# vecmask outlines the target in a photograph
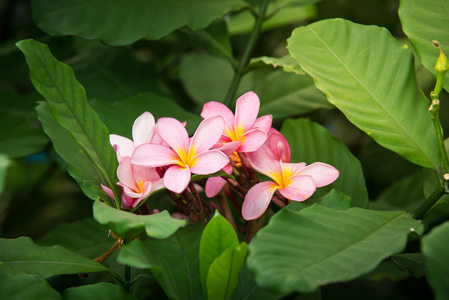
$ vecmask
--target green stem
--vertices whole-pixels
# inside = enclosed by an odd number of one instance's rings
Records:
[[[422,219],[424,216],[432,207],[445,193],[445,187],[438,185],[438,186],[435,190],[426,200],[413,214],[414,219]]]
[[[449,171],[449,160],[447,155],[446,148],[444,142],[444,137],[442,128],[440,122],[439,117],[439,113],[440,101],[437,99],[432,99],[432,103],[430,108],[431,118],[434,125],[435,130],[437,134],[438,144],[439,150],[443,165],[444,173],[448,173]]]
[[[260,6],[253,29],[249,38],[247,46],[234,74],[234,76],[227,94],[224,103],[226,106],[230,107],[241,79],[248,64],[250,57],[255,45],[258,38],[260,32],[261,26],[265,18],[265,15],[268,3],[268,0],[261,0]]]
[[[124,276],[124,283],[125,281],[124,288],[126,292],[129,292],[130,290],[131,284],[130,280],[131,274],[131,267],[127,265],[125,265]]]

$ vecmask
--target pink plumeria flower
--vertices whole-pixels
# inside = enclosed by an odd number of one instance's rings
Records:
[[[151,193],[164,187],[163,181],[154,168],[143,167],[131,164],[130,157],[124,157],[117,169],[117,176],[120,181],[116,184],[122,188],[122,202],[121,207],[124,209],[130,209],[136,207],[140,202],[148,197]],[[111,190],[102,186],[103,190],[112,198],[114,197]]]
[[[275,181],[267,181],[258,183],[249,190],[245,197],[242,208],[242,215],[245,220],[253,220],[259,218],[266,210],[276,190],[283,196],[288,199],[296,201],[303,201],[310,197],[315,191],[317,187],[321,187],[329,184],[335,181],[339,175],[339,171],[332,166],[319,162],[314,163],[308,166],[304,163],[285,163],[280,160],[272,159],[266,148],[262,147],[258,152],[247,153],[247,157],[255,170],[273,179]]]
[[[144,144],[136,148],[131,159],[132,164],[150,167],[158,167],[169,166],[164,175],[164,184],[167,189],[176,193],[182,193],[190,182],[191,173],[196,174],[205,175],[212,174],[220,170],[229,163],[229,159],[225,154],[218,150],[210,150],[212,146],[216,144],[222,134],[224,127],[224,123],[222,118],[218,116],[203,121],[199,126],[193,137],[190,140],[187,132],[183,125],[177,120],[172,118],[162,118],[158,120],[158,132],[160,136],[171,148],[162,145],[154,144]]]
[[[114,148],[116,152],[117,158],[119,163],[122,162],[124,157],[131,157],[133,153],[135,148],[142,144],[151,142],[155,134],[155,120],[152,114],[148,112],[145,112],[137,118],[134,123],[132,128],[132,132],[133,140],[127,138],[119,135],[113,134],[110,135],[110,143]]]
[[[221,116],[225,123],[224,133],[215,147],[220,147],[219,149],[223,151],[227,154],[235,151],[240,152],[250,152],[255,151],[263,145],[267,138],[267,133],[271,127],[272,121],[271,114],[257,118],[260,105],[260,101],[258,97],[254,92],[250,91],[241,96],[236,103],[235,117],[229,108],[222,103],[211,101],[204,104],[201,116],[205,119],[215,116]]]
[[[288,143],[284,136],[280,132],[274,128],[270,128],[267,140],[264,145],[268,148],[270,157],[276,160],[281,160],[284,162],[290,162],[291,154],[290,148]]]

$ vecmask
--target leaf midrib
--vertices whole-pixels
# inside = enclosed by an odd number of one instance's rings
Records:
[[[308,28],[313,35],[325,46],[328,50],[341,64],[347,71],[359,84],[372,98],[390,117],[402,130],[413,142],[416,146],[424,155],[434,168],[436,171],[438,168],[434,163],[432,159],[426,153],[421,146],[415,139],[404,127],[401,122],[398,121],[385,107],[371,91],[365,86],[363,82],[358,79],[358,78],[350,69],[336,54],[319,36],[310,26]]]

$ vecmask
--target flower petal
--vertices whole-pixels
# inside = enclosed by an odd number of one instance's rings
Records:
[[[265,142],[267,138],[267,135],[263,130],[259,129],[252,129],[243,134],[243,135],[241,140],[243,141],[239,148],[238,147],[237,152],[253,152],[259,150]]]
[[[271,181],[266,181],[257,184],[250,189],[246,195],[242,207],[242,215],[245,220],[253,220],[259,218],[266,210],[270,202],[275,191],[277,190],[278,186],[277,184]]]
[[[204,104],[203,109],[201,113],[201,117],[205,119],[215,116],[221,116],[225,122],[225,126],[226,130],[233,130],[234,128],[234,122],[235,118],[233,113],[232,112],[228,107],[221,103],[213,101],[211,101]]]
[[[241,141],[238,141],[234,142],[228,142],[224,144],[218,148],[217,149],[224,153],[226,155],[230,155],[236,151],[240,146],[241,145]]]
[[[116,150],[118,159],[120,162],[122,158],[128,156],[132,156],[132,154],[135,148],[134,142],[127,138],[119,135],[114,134],[110,134],[109,139],[112,146],[116,145],[118,146]]]
[[[101,183],[101,187],[102,189],[106,194],[108,196],[112,199],[114,199],[114,195],[112,190]]]
[[[192,162],[193,162],[190,166],[192,173],[197,174],[205,175],[214,173],[219,171],[229,163],[229,158],[225,154],[218,150],[211,150],[206,152],[201,153],[193,157]]]
[[[316,187],[320,187],[325,186],[333,182],[337,179],[339,175],[339,171],[332,166],[324,163],[316,162],[300,170],[298,174],[311,176],[314,180],[316,184]]]
[[[150,167],[158,167],[170,165],[175,164],[179,161],[178,155],[171,149],[167,147],[161,145],[153,144],[144,144],[136,148],[131,159],[131,163],[135,165],[145,166]]]
[[[160,177],[155,168],[151,167],[141,166],[137,165],[133,165],[133,172],[136,182],[154,182],[160,179]]]
[[[258,151],[246,153],[246,155],[252,166],[256,171],[270,177],[270,178],[275,179],[275,177],[282,176],[282,171],[281,166],[279,162],[271,158],[266,148],[262,146]]]
[[[262,130],[267,133],[270,131],[272,124],[272,116],[270,115],[265,115],[256,119],[252,127],[253,128],[258,128]]]
[[[205,187],[205,193],[208,198],[211,198],[216,196],[226,184],[226,180],[220,177],[212,177],[207,179]]]
[[[260,101],[258,95],[251,91],[246,93],[237,99],[236,103],[235,118],[235,127],[237,131],[240,127],[243,133],[249,130],[253,125],[257,117],[259,111],[260,105]]]
[[[189,145],[189,137],[187,132],[185,128],[178,120],[171,118],[160,118],[157,123],[158,125],[158,133],[163,140],[180,156],[182,156],[182,153],[188,151]]]
[[[148,112],[145,112],[137,118],[134,123],[132,129],[132,134],[134,143],[136,147],[142,144],[150,142],[154,132],[155,120],[152,114]]]
[[[137,185],[133,172],[133,167],[130,161],[131,157],[124,157],[123,161],[118,165],[117,172],[117,176],[119,180],[118,186],[119,185],[123,187],[127,187],[133,190],[134,190]]]
[[[164,184],[166,188],[178,194],[183,192],[186,188],[190,181],[191,175],[190,169],[187,165],[185,169],[179,166],[175,165],[169,168],[166,172],[164,176]]]
[[[191,140],[190,143],[189,153],[200,153],[208,150],[217,143],[221,136],[223,132],[224,128],[224,122],[222,117],[218,116],[214,116],[209,118],[202,121]]]
[[[314,181],[311,176],[303,175],[297,175],[290,178],[291,182],[288,186],[283,189],[279,189],[279,192],[286,198],[296,201],[303,201],[310,197],[316,190],[316,186]]]
[[[288,142],[285,138],[280,132],[273,128],[271,128],[268,134],[268,145],[273,152],[277,159],[286,162],[290,162],[291,154],[290,148]]]

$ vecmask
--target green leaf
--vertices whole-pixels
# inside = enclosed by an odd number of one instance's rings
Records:
[[[343,193],[336,189],[332,189],[329,193],[324,196],[317,199],[312,199],[305,201],[300,202],[296,201],[292,201],[286,208],[294,211],[299,211],[307,207],[309,207],[316,203],[323,206],[333,209],[339,210],[343,210],[347,209],[351,207],[351,198]]]
[[[104,282],[95,284],[69,288],[63,291],[62,296],[62,300],[96,300],[100,299],[121,300],[136,300],[136,298],[127,293],[123,288],[117,285]]]
[[[25,40],[17,43],[17,47],[23,52],[30,68],[30,77],[36,90],[44,96],[48,103],[53,116],[59,124],[69,131],[73,139],[81,146],[83,150],[97,170],[105,185],[114,191],[116,206],[119,207],[120,199],[116,183],[118,180],[116,175],[117,163],[115,152],[109,143],[109,134],[107,128],[101,121],[98,116],[87,103],[85,92],[82,86],[77,82],[72,69],[54,58],[46,45],[37,42],[33,40]]]
[[[13,268],[26,273],[36,274],[44,278],[64,274],[71,274],[97,272],[108,272],[114,275],[108,268],[90,259],[84,257],[59,246],[45,247],[36,245],[29,237],[20,237],[16,239],[0,239],[0,260]]]
[[[248,246],[244,241],[234,249],[228,249],[212,262],[207,277],[207,291],[208,299],[230,299],[238,283],[238,278],[239,272],[243,265],[247,254]]]
[[[402,270],[408,270],[409,273],[416,278],[423,277],[426,273],[427,270],[425,261],[424,260],[424,255],[421,253],[404,253],[391,256],[392,261]]]
[[[417,86],[412,52],[405,46],[401,46],[386,29],[375,26],[365,26],[338,19],[317,22],[307,26],[295,29],[288,43],[288,49],[292,57],[296,59],[302,68],[313,77],[315,84],[327,97],[329,101],[340,109],[351,122],[369,135],[381,145],[401,155],[413,163],[439,171],[440,161],[436,134],[428,111],[429,103]]]
[[[291,73],[287,73],[282,70],[273,70],[267,69],[248,73],[243,79],[238,94],[242,94],[251,89],[258,94],[261,104],[259,115],[271,114],[274,119],[278,119],[305,114],[318,109],[332,109],[335,107],[329,103],[321,91],[315,87],[311,78],[306,76],[301,76]]]
[[[317,10],[314,5],[306,5],[320,1],[318,0],[312,0],[298,1],[270,1],[267,10],[267,15],[271,17],[262,23],[261,31],[266,31],[278,28],[282,26],[293,24],[297,24],[316,17],[317,15]],[[255,21],[253,15],[247,10],[243,10],[231,16],[228,20],[228,30],[231,35],[249,34],[254,26]]]
[[[6,263],[0,262],[0,294],[3,299],[14,300],[33,299],[37,299],[60,300],[61,298],[59,294],[54,290],[51,287],[42,277],[32,274],[26,274],[9,267]]]
[[[94,202],[93,210],[94,218],[101,224],[106,225],[118,236],[123,238],[130,239],[145,231],[148,236],[160,239],[164,239],[169,237],[175,233],[179,228],[185,226],[186,221],[173,218],[170,215],[166,210],[159,213],[150,215],[138,215],[125,211],[116,209],[106,204],[99,201]]]
[[[0,131],[0,152],[11,157],[23,157],[40,152],[48,142],[48,138],[43,134],[42,129],[38,126],[29,124],[25,118],[20,118],[11,115],[5,112],[0,112],[0,127],[9,129]]]
[[[447,57],[449,53],[449,33],[447,29],[449,26],[449,18],[448,14],[449,0],[440,0],[436,1],[432,0],[400,0],[399,15],[404,33],[408,36],[420,59],[425,68],[436,77],[436,73],[435,66],[440,53],[437,47],[433,45],[432,40],[436,40],[440,42],[440,46]],[[445,75],[444,88],[449,92],[449,74]]]
[[[233,294],[231,299],[236,300],[246,299],[247,300],[257,300],[261,299],[266,300],[274,300],[279,299],[280,295],[270,292],[258,286],[254,279],[254,277],[247,267],[245,263],[240,271],[239,276],[238,284]]]
[[[52,141],[54,148],[59,155],[67,164],[67,169],[69,173],[77,182],[83,191],[90,199],[95,200],[102,198],[106,200],[110,199],[100,187],[101,179],[95,166],[86,154],[84,150],[73,138],[69,131],[59,124],[51,113],[48,103],[42,102],[36,108],[41,123],[45,133]]]
[[[317,161],[326,163],[331,165],[338,169],[340,173],[339,178],[332,184],[318,189],[316,195],[320,195],[319,191],[329,191],[335,188],[341,191],[352,199],[352,206],[356,206],[364,208],[368,207],[368,197],[365,185],[361,164],[339,140],[331,136],[330,132],[322,126],[307,119],[289,120],[284,121],[281,131],[288,141],[291,148],[291,162],[305,162],[309,164]]]
[[[446,222],[435,228],[422,239],[422,249],[428,266],[427,277],[437,299],[447,299],[449,296],[449,267],[447,263],[449,259],[449,222]]]
[[[143,38],[153,40],[162,38],[178,28],[187,26],[193,30],[205,28],[214,20],[224,16],[228,12],[247,6],[245,2],[240,0],[167,0],[163,1],[153,0],[135,0],[131,2],[126,0],[97,0],[86,2],[82,0],[67,1],[63,0],[36,0],[32,2],[33,17],[37,24],[42,30],[51,35],[76,35],[88,39],[99,39],[110,45],[127,45]]]
[[[198,259],[200,239],[205,224],[201,222],[197,222],[182,229],[168,239],[162,240],[149,239],[143,242],[139,240],[135,240],[124,246],[117,260],[128,265],[139,268],[149,268],[165,292],[169,299],[202,299],[201,285]]]
[[[280,58],[279,58],[264,56],[251,59],[250,64],[251,67],[259,64],[260,63],[273,66],[274,68],[281,67],[284,71],[285,72],[289,72],[301,75],[305,75],[305,73],[300,67],[297,62],[297,61],[290,57],[290,55],[286,55]]]
[[[267,226],[259,231],[249,247],[248,268],[254,272],[257,283],[263,287],[277,292],[284,293],[295,291],[306,292],[311,292],[320,286],[331,283],[351,280],[374,269],[382,260],[393,254],[401,252],[406,246],[408,233],[412,232],[422,233],[423,227],[421,222],[413,219],[410,215],[404,212],[384,212],[355,208],[344,210],[335,210],[318,205],[314,205],[299,212],[283,209],[272,218]]]
[[[151,93],[143,93],[126,100],[113,102],[113,103],[97,100],[91,102],[92,106],[109,129],[111,133],[117,134],[131,138],[132,126],[136,118],[140,116],[143,112],[148,111],[157,119],[163,117],[170,117],[175,118],[181,121],[187,121],[186,128],[190,134],[193,134],[202,120],[199,115],[188,112],[180,106],[171,98]]]
[[[201,237],[199,252],[199,259],[201,279],[201,283],[203,290],[203,294],[206,295],[207,286],[207,280],[210,268],[214,261],[219,258],[222,254],[228,250],[235,250],[239,245],[238,238],[232,225],[223,217],[217,212],[215,215],[207,225]],[[208,299],[216,299],[208,294]]]
[[[6,155],[2,154],[0,154],[0,196],[3,192],[4,187],[6,180],[7,172],[8,168],[11,164],[11,160]]]

